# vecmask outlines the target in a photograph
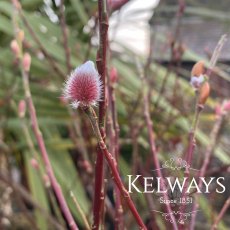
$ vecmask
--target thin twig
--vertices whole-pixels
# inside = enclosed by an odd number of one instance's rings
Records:
[[[145,94],[144,97],[144,114],[147,127],[148,131],[149,140],[150,148],[152,155],[153,159],[153,163],[156,169],[160,169],[161,168],[160,165],[157,155],[156,147],[155,144],[153,131],[152,126],[152,122],[150,117],[149,106],[149,102],[147,94]],[[170,217],[173,227],[174,230],[176,230],[178,229],[175,218],[173,215],[170,215]],[[168,213],[172,213],[172,210],[170,204],[166,202],[166,208]],[[163,177],[161,171],[162,170],[156,170],[157,176],[163,181]],[[167,194],[165,193],[162,195],[164,196],[164,200],[168,200]],[[164,191],[165,191],[165,187],[164,183],[162,183],[161,186]]]
[[[230,196],[226,201],[219,214],[211,228],[211,230],[217,230],[217,226],[219,222],[220,222],[228,208],[230,207]]]
[[[209,68],[212,70],[214,68],[219,57],[222,49],[224,45],[227,40],[227,35],[225,34],[223,35],[222,35],[217,45],[218,46],[216,46],[210,61]]]
[[[70,194],[77,209],[80,214],[81,217],[87,230],[90,230],[91,229],[88,221],[79,203],[74,195],[72,191],[71,190]]]
[[[119,125],[117,120],[116,101],[115,94],[114,90],[115,90],[114,86],[114,82],[111,82],[111,80],[109,77],[108,92],[108,99],[109,103],[108,108],[109,108],[108,117],[109,134],[110,140],[110,151],[115,158],[117,163],[118,162],[119,154],[119,134],[120,130]],[[116,214],[115,221],[115,229],[124,229],[124,225],[123,210],[122,206],[120,192],[116,185],[114,189]],[[119,173],[118,163],[117,164],[117,169]]]
[[[36,111],[34,106],[31,94],[29,80],[29,69],[25,69],[23,65],[23,51],[20,43],[20,48],[21,48],[19,57],[20,67],[22,77],[25,96],[26,101],[27,103],[31,121],[32,127],[32,129],[35,135],[38,145],[39,148],[41,152],[43,161],[52,187],[59,203],[61,209],[65,217],[69,227],[73,230],[77,230],[78,228],[69,209],[65,199],[62,192],[61,188],[57,181],[52,168],[46,148],[42,133],[40,129],[38,124]],[[15,17],[13,17],[13,23],[16,35],[18,30],[19,32],[19,28]],[[15,3],[15,1],[12,1],[14,8],[15,12],[14,10],[15,16],[18,12],[18,7]],[[16,38],[17,40],[17,35]]]
[[[70,54],[70,50],[68,46],[68,40],[67,27],[65,17],[65,13],[64,0],[61,0],[60,5],[60,22],[63,38],[63,45],[65,53],[66,61],[66,65],[68,73],[69,74],[70,74],[72,67],[71,68]]]
[[[33,29],[30,25],[28,21],[24,15],[21,9],[19,9],[19,14],[25,26],[29,32],[31,36],[37,44],[45,57],[46,57],[50,64],[50,65],[57,74],[63,79],[65,79],[65,75],[64,73],[55,62],[48,52],[46,50],[42,43],[40,41]]]
[[[65,53],[66,67],[67,71],[66,76],[70,73],[72,69],[71,60],[71,54],[70,49],[68,45],[68,31],[65,17],[65,13],[64,0],[61,0],[60,5],[60,22],[62,34],[63,41],[63,45]],[[86,149],[82,136],[81,130],[77,121],[77,117],[76,113],[72,108],[68,107],[68,111],[71,117],[73,122],[74,132],[72,132],[72,136],[71,137],[76,146],[80,149],[80,153],[81,153],[83,158],[87,161],[88,161],[88,162],[90,166],[90,162],[88,160],[87,150]],[[71,134],[71,127],[69,124],[69,127],[68,127]],[[78,144],[75,142],[78,142],[77,139],[81,139],[80,140]]]
[[[57,220],[50,215],[49,212],[42,207],[36,202],[34,200],[30,194],[21,186],[18,184],[14,182],[9,180],[10,179],[5,176],[6,175],[0,174],[0,180],[4,181],[7,184],[16,192],[24,199],[29,203],[31,204],[41,212],[47,220],[51,223],[59,230],[64,230],[64,227],[57,222]]]
[[[222,112],[221,113],[217,118],[210,135],[210,144],[207,149],[205,153],[204,160],[200,171],[199,172],[199,181],[198,186],[201,191],[202,185],[202,181],[200,178],[204,177],[208,168],[211,158],[211,156],[215,148],[217,140],[220,130],[222,124],[225,116],[225,114],[223,110],[224,103],[223,101],[221,108]],[[191,220],[190,226],[190,230],[193,230],[195,226],[196,212],[199,206],[198,202],[194,202],[193,205],[192,210],[194,213]]]
[[[148,134],[150,149],[152,155],[154,167],[157,169],[160,169],[160,163],[157,156],[157,151],[155,143],[154,134],[152,123],[152,121],[150,117],[150,111],[149,106],[150,102],[149,99],[150,92],[147,81],[147,76],[144,74],[147,74],[147,71],[144,72],[142,67],[141,67],[139,62],[137,62],[137,68],[139,72],[140,77],[142,81],[143,87],[143,95],[144,113],[145,123],[146,123]],[[170,215],[170,221],[172,224],[174,230],[178,230],[177,224],[174,215]],[[163,176],[161,170],[156,170],[157,175],[163,182]],[[168,213],[172,213],[172,210],[170,204],[166,202],[166,208]],[[164,196],[164,200],[168,200],[168,195],[165,193],[162,195]],[[161,188],[165,191],[165,184],[161,182]]]
[[[196,146],[195,137],[198,124],[201,111],[203,110],[203,105],[201,105],[198,103],[198,99],[199,95],[196,95],[197,99],[196,101],[195,108],[194,120],[192,124],[191,129],[189,133],[189,142],[185,158],[188,165],[191,166],[194,152]],[[218,58],[224,43],[225,43],[226,39],[226,37],[225,35],[221,37],[213,53],[211,60],[211,68],[207,71],[206,75],[209,77],[210,74],[212,69],[214,68],[214,64],[216,64]],[[184,188],[185,188],[182,192],[182,198],[185,198],[185,200],[187,196],[185,191],[186,191],[188,185],[188,181],[186,180]],[[190,229],[193,229],[194,227],[196,214],[194,214],[193,216],[192,214],[192,218],[191,222],[194,223],[190,225]],[[185,177],[189,178],[190,172],[188,167],[186,167],[185,173]],[[180,208],[181,209],[180,212],[183,213],[185,209],[186,205],[187,204],[183,204]],[[182,225],[179,227],[183,229],[184,225]]]

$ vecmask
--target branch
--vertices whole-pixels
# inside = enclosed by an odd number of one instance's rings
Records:
[[[36,202],[34,200],[30,194],[21,186],[18,184],[14,182],[9,180],[5,175],[1,174],[0,175],[0,180],[4,181],[7,184],[17,193],[24,199],[31,204],[41,212],[50,222],[51,223],[59,230],[64,230],[64,227],[59,224],[48,212],[48,211],[43,208]]]
[[[134,217],[136,221],[142,230],[146,230],[147,229],[142,220],[138,212],[135,207],[133,202],[128,192],[124,186],[118,172],[116,165],[116,161],[109,151],[108,150],[106,145],[101,134],[99,126],[97,121],[97,117],[95,112],[92,107],[85,107],[87,108],[83,108],[89,118],[98,142],[98,145],[102,154],[104,155],[106,159],[110,169],[113,176],[114,181],[116,184],[119,190],[121,195],[126,202]]]
[[[70,74],[72,67],[71,68],[70,54],[70,50],[68,46],[68,42],[67,27],[65,17],[65,11],[64,4],[64,0],[61,0],[60,7],[60,22],[63,38],[63,45],[65,53],[66,61],[66,65],[68,73],[69,74]]]
[[[219,214],[213,225],[212,224],[211,230],[217,230],[217,226],[220,221],[223,217],[223,216],[227,210],[230,206],[230,196],[226,201]]]
[[[106,65],[107,43],[108,22],[108,18],[106,6],[106,0],[98,0],[98,9],[99,31],[100,41],[99,48],[97,54],[97,58],[96,62],[98,71],[101,77],[101,79],[103,90],[101,97],[101,101],[99,103],[99,119],[100,133],[105,141],[105,132],[104,125],[106,108],[105,104],[106,98],[105,92],[106,86],[105,88]],[[103,154],[99,146],[97,148],[97,157],[95,167],[95,183],[93,211],[93,229],[98,229],[100,224],[100,219],[102,215],[102,208],[104,201],[104,188],[103,184],[104,176],[104,159]]]
[[[152,155],[154,167],[157,169],[161,169],[160,164],[157,156],[157,152],[154,137],[154,133],[152,125],[152,121],[150,117],[150,111],[149,106],[150,102],[149,99],[150,91],[147,82],[147,71],[148,65],[146,65],[145,74],[139,62],[137,62],[137,68],[139,72],[140,77],[142,81],[143,87],[143,93],[144,113],[145,121],[147,128],[149,141],[150,149]],[[170,215],[170,221],[172,224],[174,230],[178,230],[177,224],[174,215]],[[164,181],[161,171],[162,170],[156,170],[157,176],[162,179],[160,181]],[[168,213],[172,213],[172,210],[170,204],[166,202],[166,208]],[[166,190],[164,182],[160,184],[161,188],[165,191]],[[168,200],[168,196],[165,192],[163,195],[164,196],[164,200]]]
[[[226,114],[224,110],[224,106],[225,102],[223,102],[221,108],[221,114],[217,116],[217,118],[210,135],[210,144],[207,149],[205,153],[204,159],[199,175],[199,181],[198,186],[200,190],[202,187],[202,181],[200,178],[205,176],[210,162],[213,151],[215,148],[215,147],[220,130],[222,124],[225,116]],[[193,205],[193,207],[192,211],[195,211],[192,213],[194,213],[191,220],[190,228],[191,230],[194,229],[195,226],[196,212],[199,206],[199,205],[196,201]]]
[[[43,161],[46,168],[46,171],[49,177],[50,182],[59,203],[61,209],[65,217],[69,227],[73,230],[77,230],[78,228],[67,205],[66,201],[64,197],[60,186],[57,181],[52,168],[46,148],[43,136],[38,124],[36,111],[33,102],[30,89],[29,79],[29,75],[31,59],[30,55],[28,54],[23,55],[22,44],[23,38],[18,36],[18,31],[20,31],[15,17],[13,17],[13,23],[15,31],[15,35],[19,49],[19,54],[18,56],[20,64],[20,68],[22,77],[24,90],[25,94],[25,98],[27,102],[31,121],[33,131],[35,135],[39,148],[41,152]],[[15,16],[18,11],[18,6],[19,2],[14,0],[13,0],[14,12]]]

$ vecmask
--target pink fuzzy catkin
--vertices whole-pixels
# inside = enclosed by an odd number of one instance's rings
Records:
[[[78,108],[78,106],[87,106],[96,105],[101,98],[102,84],[100,78],[100,76],[95,68],[94,64],[92,61],[88,61],[83,64],[74,70],[64,84],[63,95],[65,99],[70,101],[73,108]]]

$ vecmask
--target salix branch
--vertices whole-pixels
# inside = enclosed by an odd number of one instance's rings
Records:
[[[28,105],[32,126],[40,151],[41,151],[43,160],[46,168],[47,174],[49,177],[51,184],[52,187],[56,195],[61,209],[67,221],[70,228],[74,230],[78,228],[76,224],[68,207],[62,192],[61,188],[56,179],[53,171],[52,168],[45,145],[42,133],[41,132],[38,125],[36,112],[32,99],[29,86],[29,82],[28,77],[29,79],[28,73],[26,72],[22,69],[23,82],[25,93],[26,100]]]
[[[98,0],[98,9],[99,31],[99,48],[97,54],[97,68],[100,75],[103,89],[102,88],[101,100],[99,103],[99,121],[100,131],[104,141],[105,139],[105,131],[104,124],[105,126],[106,100],[105,88],[106,76],[106,68],[107,46],[107,42],[108,22],[108,18],[106,4],[106,0]],[[104,204],[104,184],[103,186],[104,178],[104,158],[102,153],[99,147],[97,147],[97,152],[95,170],[95,188],[94,193],[93,214],[94,218],[93,219],[93,229],[98,229],[100,224],[100,219],[102,215],[102,208]]]
[[[111,152],[115,158],[117,163],[117,169],[119,173],[118,161],[119,155],[119,134],[120,130],[117,118],[116,102],[115,91],[115,85],[117,82],[117,78],[118,78],[116,69],[113,67],[110,72],[108,88],[108,97],[109,105],[108,122],[110,129],[109,135],[110,137],[110,146]],[[123,211],[119,189],[118,189],[116,185],[114,189],[115,204],[116,210],[115,215],[115,221],[116,229],[122,229],[124,228],[124,224]]]
[[[148,132],[150,148],[152,155],[153,159],[153,163],[156,169],[160,169],[161,168],[160,165],[157,155],[156,147],[155,144],[153,131],[152,126],[152,122],[150,117],[149,106],[149,100],[148,95],[146,92],[144,95],[144,114]],[[170,215],[170,217],[172,224],[174,230],[176,230],[178,229],[174,215]],[[157,175],[163,182],[163,177],[161,171],[162,170],[156,170]],[[169,203],[166,203],[166,208],[168,213],[172,213],[172,211],[171,207]],[[168,200],[167,194],[165,192],[163,195],[165,200]],[[165,187],[164,183],[161,184],[163,190],[165,191],[166,188]],[[146,82],[143,78],[144,84],[146,87]]]
[[[217,114],[217,118],[210,135],[210,145],[208,146],[204,156],[204,160],[200,171],[199,172],[199,178],[205,177],[208,166],[210,162],[213,151],[215,148],[218,137],[221,127],[222,124],[224,120],[224,118],[227,112],[225,109],[225,106],[226,102],[224,101],[221,106],[220,110],[220,114]],[[192,217],[190,226],[190,230],[193,230],[195,226],[196,214],[197,208],[198,210],[199,205],[196,198],[196,202],[193,203],[193,210],[192,208],[193,213],[194,213]],[[199,180],[198,186],[201,191],[202,188],[202,180],[200,178]]]
[[[226,40],[226,35],[223,35],[220,39],[215,49],[211,58],[209,67],[208,71],[205,71],[204,64],[204,62],[202,61],[197,62],[194,66],[191,72],[191,84],[194,88],[196,92],[196,98],[197,98],[195,106],[195,113],[194,118],[191,129],[189,133],[189,142],[185,158],[188,165],[191,165],[196,144],[195,141],[195,137],[198,124],[200,115],[208,98],[210,93],[209,78],[212,71],[217,61],[220,54],[222,48]],[[185,188],[182,193],[182,198],[186,198],[187,196],[185,192],[188,185],[188,181],[186,181],[185,186]],[[189,178],[190,172],[188,166],[185,171],[185,177]],[[185,204],[181,206],[181,213],[183,213],[185,209],[186,205],[187,204]],[[192,215],[192,221],[193,222],[196,215]],[[183,230],[183,224],[181,227]],[[190,230],[192,226],[191,224],[190,228]]]
[[[113,176],[113,178],[119,190],[122,197],[126,200],[127,204],[138,224],[142,230],[146,229],[146,228],[134,205],[134,204],[128,192],[124,186],[119,175],[118,170],[117,172],[116,162],[115,158],[109,153],[100,131],[100,129],[97,121],[97,117],[95,112],[92,107],[85,107],[83,109],[88,116],[88,118],[89,118],[95,134],[97,138],[98,144],[101,152],[105,157],[109,166],[110,169]]]
[[[77,109],[79,107],[85,111],[89,118],[98,141],[98,146],[99,150],[98,154],[103,154],[107,161],[110,169],[114,178],[113,178],[121,194],[126,201],[135,218],[141,229],[146,229],[146,228],[135,207],[131,199],[129,194],[125,188],[119,175],[117,168],[115,159],[108,151],[102,135],[95,111],[93,110],[92,106],[94,106],[100,101],[101,95],[103,85],[99,74],[94,65],[93,61],[88,61],[75,69],[65,83],[64,87],[63,92],[64,97],[70,101],[73,108]],[[93,225],[92,228],[96,228]]]
[[[24,32],[19,29],[15,16],[13,19],[16,40],[14,40],[14,45],[16,49],[13,51],[15,55],[19,60],[21,73],[22,77],[24,90],[25,94],[25,98],[27,103],[31,121],[32,127],[34,133],[40,150],[42,155],[42,157],[46,170],[48,176],[55,194],[59,203],[60,207],[67,222],[69,227],[73,230],[77,230],[78,228],[68,207],[60,186],[57,181],[52,168],[48,155],[43,137],[43,136],[38,124],[36,112],[33,102],[30,89],[29,79],[29,75],[31,60],[31,56],[27,53],[23,55],[22,44],[24,37]],[[13,1],[13,5],[15,9],[15,14],[17,14],[19,5],[15,3],[18,1]]]
[[[150,102],[150,92],[147,81],[147,76],[148,64],[149,66],[148,61],[146,65],[145,72],[140,64],[137,59],[137,69],[139,73],[142,83],[143,91],[143,95],[144,113],[145,123],[147,127],[149,142],[151,154],[152,154],[153,162],[155,169],[160,169],[160,163],[157,156],[157,151],[155,143],[153,127],[152,121],[150,115],[150,110],[149,106]],[[174,214],[170,215],[170,221],[174,230],[178,230],[177,223]],[[173,213],[170,204],[166,202],[165,205],[166,205],[166,209],[169,214]],[[157,176],[162,180],[160,181],[164,181],[163,176],[161,172],[161,170],[156,170],[156,171]],[[161,183],[161,188],[165,191],[166,187],[164,183]],[[162,195],[164,196],[164,200],[168,200],[168,195],[165,193]],[[149,56],[150,58],[151,56],[151,51]]]
[[[230,206],[230,196],[226,201],[220,212],[213,225],[211,228],[211,230],[217,230],[218,223],[220,222],[223,217],[225,213],[228,209]]]
[[[51,224],[58,230],[64,230],[65,228],[45,209],[38,203],[33,198],[29,192],[23,187],[19,184],[18,183],[11,180],[7,177],[1,173],[0,174],[0,180],[4,182],[11,187],[15,192],[16,193],[20,195],[22,199],[26,201],[30,204],[35,208],[39,210],[50,223]]]

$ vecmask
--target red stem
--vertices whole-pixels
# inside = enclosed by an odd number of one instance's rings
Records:
[[[110,168],[116,184],[120,192],[120,193],[126,201],[128,206],[130,209],[139,226],[144,230],[146,228],[138,212],[135,207],[133,202],[128,192],[125,188],[121,180],[118,172],[117,169],[114,158],[113,157],[108,151],[107,149],[103,141],[103,143],[100,143],[100,146],[101,150],[105,156]]]
[[[116,164],[118,172],[119,172],[118,162],[119,152],[119,145],[118,141],[119,137],[119,127],[117,119],[116,106],[116,101],[114,89],[114,83],[110,81],[109,84],[108,94],[109,102],[109,108],[110,112],[108,116],[108,123],[110,127],[109,132],[110,130],[110,142],[111,150],[110,150],[112,154],[115,158],[116,160]],[[116,210],[115,215],[115,229],[119,230],[124,228],[123,210],[121,200],[120,192],[117,186],[116,185],[114,189],[115,205]]]
[[[147,127],[148,131],[149,141],[151,151],[153,159],[153,162],[156,169],[161,169],[159,161],[157,157],[157,153],[154,138],[152,126],[152,122],[150,117],[149,106],[149,101],[148,96],[146,93],[144,96],[144,114]],[[174,230],[176,230],[178,229],[176,221],[174,215],[170,215],[170,217],[173,227]],[[163,177],[161,171],[162,170],[156,170],[157,175],[163,182]],[[170,204],[166,203],[166,208],[168,213],[172,213],[172,210]],[[164,196],[164,200],[168,200],[168,196],[165,192],[163,195]],[[164,191],[166,190],[164,183],[162,183],[161,186]]]
[[[35,135],[38,145],[39,148],[41,152],[43,161],[52,187],[59,203],[60,207],[61,210],[66,220],[69,227],[73,230],[78,230],[78,228],[70,211],[68,207],[65,199],[62,192],[61,188],[56,179],[50,162],[49,159],[45,144],[42,133],[40,130],[37,119],[36,111],[33,102],[30,90],[29,79],[29,70],[25,70],[23,64],[23,53],[21,48],[19,58],[22,77],[25,96],[29,108],[29,112],[33,131]],[[20,3],[16,0],[12,2],[14,7],[15,13],[19,11],[21,15],[23,20],[25,21],[25,19],[23,15],[22,15]],[[16,32],[17,31],[19,30],[18,26],[16,22],[13,17],[14,28]]]
[[[202,187],[202,181],[200,178],[205,176],[208,166],[210,162],[211,157],[213,150],[215,147],[217,139],[224,117],[225,113],[223,112],[217,117],[217,119],[213,128],[210,135],[210,143],[211,143],[208,147],[206,151],[205,156],[203,163],[203,164],[199,173],[199,181],[198,186],[200,190]],[[199,204],[196,202],[194,202],[193,205],[192,210],[194,214],[193,214],[190,225],[190,230],[193,230],[195,226],[196,214],[197,208],[198,210]],[[221,107],[223,111],[223,109],[224,102]]]
[[[102,208],[104,201],[104,182],[103,184],[104,176],[104,157],[98,145],[97,150],[97,156],[95,166],[95,179],[94,192],[93,211],[93,222],[92,229],[99,229],[100,221],[100,219],[102,215]]]
[[[68,207],[62,192],[61,188],[56,179],[53,171],[52,168],[45,145],[43,137],[38,125],[36,113],[31,96],[26,95],[27,102],[28,104],[29,110],[32,126],[39,148],[41,152],[42,156],[46,169],[48,175],[53,189],[59,203],[61,209],[64,215],[69,226],[72,230],[77,230],[78,228],[76,224]]]
[[[108,22],[108,18],[105,6],[106,1],[102,0],[98,0],[99,27],[100,39],[100,44],[99,49],[97,53],[97,68],[101,78],[103,89],[101,99],[102,99],[99,103],[99,123],[101,136],[105,139],[104,124],[106,107],[105,104],[105,86],[106,64],[107,42]],[[103,186],[104,176],[104,163],[103,155],[99,147],[97,149],[97,156],[95,168],[95,185],[94,192],[93,217],[93,229],[99,229],[101,216],[103,216],[102,212],[102,208],[104,203],[104,190]]]
[[[108,150],[102,136],[101,135],[97,121],[97,117],[95,111],[90,107],[85,107],[84,110],[88,116],[91,122],[94,131],[97,138],[100,149],[106,159],[113,176],[113,180],[114,180],[117,186],[122,197],[126,200],[127,204],[138,224],[142,230],[147,230],[147,229],[138,213],[132,200],[128,192],[124,186],[118,172],[115,159],[112,155]]]
[[[216,230],[217,228],[217,226],[220,221],[223,217],[223,216],[227,210],[230,206],[230,196],[226,201],[219,214],[212,227],[211,230]]]
[[[61,211],[62,211],[65,218],[69,226],[72,230],[77,230],[78,228],[67,205],[66,201],[63,195],[61,188],[56,179],[53,171],[52,168],[45,145],[44,141],[43,136],[39,128],[36,112],[32,99],[29,86],[28,72],[24,72],[23,66],[21,66],[23,79],[25,94],[26,99],[28,104],[31,122],[33,131],[34,131],[35,136],[38,143],[39,148],[41,152],[42,156],[50,182],[59,203]]]

